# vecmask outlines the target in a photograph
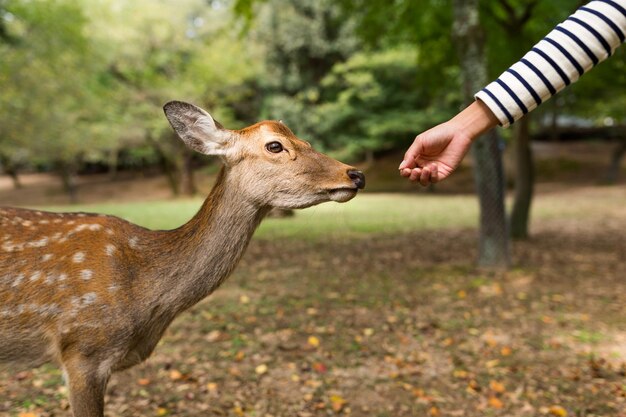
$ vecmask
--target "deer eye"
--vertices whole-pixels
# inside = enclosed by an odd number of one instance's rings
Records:
[[[284,149],[281,143],[279,142],[274,141],[269,143],[265,146],[268,151],[274,153],[279,153],[283,151]]]

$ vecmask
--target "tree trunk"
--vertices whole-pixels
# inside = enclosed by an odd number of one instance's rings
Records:
[[[23,188],[23,186],[20,181],[18,174],[18,171],[15,169],[8,169],[10,170],[6,170],[7,174],[11,177],[13,184],[15,190]]]
[[[610,184],[613,184],[617,182],[619,178],[620,167],[622,159],[626,154],[626,138],[622,138],[622,140],[613,152],[611,158],[611,162],[608,170],[607,171],[606,181]]]
[[[119,150],[117,149],[112,149],[109,153],[108,163],[109,173],[108,171],[109,180],[114,182],[117,178],[118,172]]]
[[[180,165],[181,190],[184,195],[192,196],[197,194],[197,188],[194,175],[193,164],[193,151],[186,149],[182,150],[182,162]]]
[[[479,264],[484,266],[497,267],[507,267],[510,261],[509,254],[509,239],[507,230],[504,199],[504,177],[502,165],[502,156],[501,141],[496,131],[492,130],[476,140],[472,150],[475,162],[474,167],[474,173],[480,205],[480,223]],[[486,60],[484,52],[484,34],[479,22],[479,0],[454,0],[454,23],[453,32],[461,64],[464,96],[464,100],[468,103],[473,100],[473,94],[481,89],[487,82]]]
[[[529,131],[530,119],[529,115],[527,115],[518,121],[516,127],[514,144],[515,158],[515,196],[511,216],[511,235],[513,239],[525,239],[529,235],[528,231],[530,212],[533,194],[534,184],[534,170]]]
[[[72,205],[78,203],[77,187],[76,180],[76,169],[74,164],[65,162],[59,162],[59,171],[61,178],[64,190],[68,196],[69,201]]]
[[[13,163],[12,159],[4,154],[0,154],[0,164],[5,174],[11,178],[13,183],[14,189],[21,189],[22,185],[19,179],[18,170],[17,164]]]
[[[180,195],[180,185],[178,168],[172,159],[159,143],[158,140],[154,139],[151,135],[147,135],[146,139],[152,146],[158,156],[162,171],[166,177],[169,186],[174,196]]]
[[[550,116],[550,124],[549,133],[550,131],[549,137],[551,142],[559,142],[559,132],[558,121],[559,109],[558,100],[554,98],[551,102],[552,113],[551,111]]]

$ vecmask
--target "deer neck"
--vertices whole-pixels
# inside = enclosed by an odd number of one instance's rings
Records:
[[[254,232],[270,208],[261,207],[246,199],[237,182],[237,176],[230,177],[228,168],[224,167],[220,172],[217,181],[208,197],[199,211],[189,222],[177,229],[163,233],[153,255],[158,260],[152,269],[154,292],[153,302],[175,315],[193,305],[210,294],[229,276],[242,256]]]

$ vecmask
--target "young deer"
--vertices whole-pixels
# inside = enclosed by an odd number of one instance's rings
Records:
[[[78,213],[51,213],[13,208],[0,208],[0,362],[16,361],[35,366],[51,360],[61,364],[68,384],[73,415],[77,417],[103,417],[105,388],[111,373],[128,368],[146,359],[175,317],[213,292],[230,274],[241,257],[254,231],[270,208],[303,208],[328,201],[347,202],[366,184],[361,172],[313,150],[308,143],[299,139],[281,122],[267,121],[236,131],[225,129],[203,110],[188,103],[174,101],[166,104],[164,110],[169,122],[187,146],[203,154],[220,156],[224,163],[215,185],[199,212],[185,225],[170,231],[151,231],[112,216]]]

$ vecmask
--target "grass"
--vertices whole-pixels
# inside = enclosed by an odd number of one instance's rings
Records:
[[[403,194],[365,194],[346,204],[329,203],[298,211],[295,217],[280,219],[266,219],[257,233],[257,238],[303,238],[314,239],[330,236],[362,236],[372,233],[387,233],[402,232],[409,227],[413,230],[419,230],[470,227],[477,226],[478,208],[476,199],[470,196],[422,196]],[[49,207],[45,208],[54,211],[80,211],[104,213],[121,217],[150,229],[169,229],[177,227],[191,218],[197,211],[202,203],[202,198],[191,199],[134,203]]]
[[[478,224],[478,201],[474,195],[443,195],[364,193],[346,204],[328,203],[298,211],[294,217],[279,219],[265,219],[255,236],[262,239],[291,238],[318,240],[333,237],[365,237],[371,234],[390,234],[411,231],[476,228]],[[626,194],[615,187],[596,187],[578,190],[572,198],[571,190],[536,196],[533,202],[532,221],[559,221],[565,219],[601,219],[606,217],[623,216],[623,200]],[[172,229],[188,221],[197,211],[203,202],[202,198],[140,202],[48,207],[43,209],[55,211],[81,211],[102,213],[114,215],[151,229]],[[577,199],[573,205],[571,198]]]

